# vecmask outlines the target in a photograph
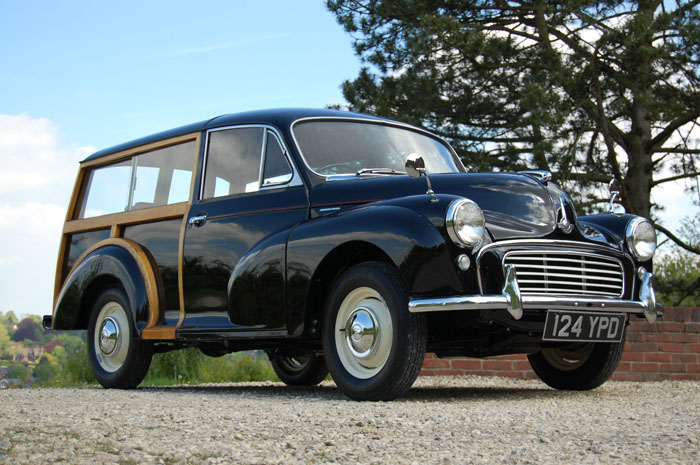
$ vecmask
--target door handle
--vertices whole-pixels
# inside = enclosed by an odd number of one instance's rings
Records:
[[[201,226],[206,222],[207,216],[205,213],[204,215],[200,215],[191,217],[189,218],[188,223],[189,225],[200,226]]]

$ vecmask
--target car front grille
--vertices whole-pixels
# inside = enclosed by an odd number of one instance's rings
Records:
[[[505,254],[503,261],[504,266],[514,264],[517,282],[523,295],[562,294],[621,297],[623,293],[624,287],[624,274],[621,262],[615,258],[589,253],[574,251],[516,251]]]

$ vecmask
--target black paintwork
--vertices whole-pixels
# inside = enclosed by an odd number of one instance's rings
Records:
[[[58,330],[87,329],[87,325],[94,300],[102,291],[111,286],[120,285],[125,291],[129,300],[135,322],[135,331],[141,331],[148,319],[148,303],[143,278],[137,263],[131,254],[123,248],[112,245],[107,245],[94,251],[82,260],[73,271],[64,284],[58,298],[58,303],[54,313],[53,328]],[[132,335],[137,338],[138,333]]]
[[[445,215],[451,201],[464,196],[474,201],[483,209],[488,229],[482,245],[508,240],[544,239],[602,245],[612,255],[623,258],[626,281],[638,285],[634,270],[637,265],[623,246],[624,231],[632,216],[592,215],[576,219],[574,207],[567,195],[551,182],[542,182],[529,175],[468,173],[429,175],[438,201],[430,202],[426,180],[399,176],[361,177],[329,180],[308,171],[292,137],[292,125],[299,119],[316,117],[369,119],[381,124],[394,124],[379,118],[332,110],[286,109],[227,115],[160,133],[92,154],[89,161],[123,150],[185,134],[241,124],[263,124],[279,133],[304,185],[193,202],[187,217],[207,215],[203,226],[185,226],[183,268],[185,319],[177,334],[181,341],[224,341],[229,348],[253,348],[291,341],[317,348],[325,299],[335,277],[354,264],[372,259],[391,263],[398,269],[411,296],[442,296],[499,292],[504,281],[500,258],[507,248],[493,248],[481,258],[483,289],[479,289],[476,266],[460,272],[455,263],[458,254],[467,254],[475,263],[477,251],[454,245],[445,228]],[[429,349],[445,354],[491,355],[531,350],[537,342],[543,316],[534,313],[515,323],[503,312],[454,312],[429,315]],[[64,285],[53,324],[56,329],[70,329],[83,321],[81,302],[96,278],[122,280],[135,309],[139,330],[147,319],[147,304],[138,272],[130,256],[117,247],[106,247],[91,254]],[[177,239],[181,220],[126,227],[125,235],[147,249],[157,264],[165,289],[165,324],[173,325],[179,315],[177,288]],[[202,143],[194,191],[199,193],[204,147]],[[576,226],[567,233],[556,225],[564,216]],[[104,232],[84,233],[86,243],[96,241]],[[624,297],[635,298],[638,290],[628,284]],[[581,227],[595,227],[599,234],[587,237]],[[72,247],[68,263],[82,249]],[[504,339],[506,327],[516,333]]]
[[[184,262],[184,290],[186,313],[184,326],[206,329],[214,328],[233,331],[266,330],[283,330],[286,326],[284,301],[285,244],[291,228],[306,219],[308,214],[306,189],[302,186],[285,189],[276,189],[197,202],[191,206],[190,216],[207,215],[207,219],[202,226],[188,226],[185,235]]]
[[[150,253],[157,265],[162,280],[164,296],[164,323],[168,325],[174,325],[179,321],[180,308],[178,282],[178,257],[179,239],[182,220],[178,219],[168,220],[128,226],[124,228],[123,237],[137,243]]]
[[[82,255],[95,244],[109,237],[110,233],[109,229],[105,229],[101,230],[91,231],[71,235],[68,244],[68,251],[62,273],[62,279],[64,279],[76,264]]]

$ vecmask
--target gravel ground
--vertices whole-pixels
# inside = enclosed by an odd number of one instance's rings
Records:
[[[700,383],[688,382],[634,383],[609,382],[593,392],[578,393],[553,391],[538,382],[476,377],[421,377],[407,396],[389,403],[363,403],[346,400],[330,381],[317,388],[299,389],[272,383],[256,383],[146,388],[130,391],[104,390],[100,388],[0,390],[0,464],[137,464],[146,463],[179,464],[375,463],[438,464],[548,463],[557,464],[700,464]]]

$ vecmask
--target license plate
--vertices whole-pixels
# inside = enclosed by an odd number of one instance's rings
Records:
[[[547,314],[543,336],[542,340],[549,341],[608,342],[621,342],[623,337],[626,319],[626,314],[594,312],[549,310]]]

